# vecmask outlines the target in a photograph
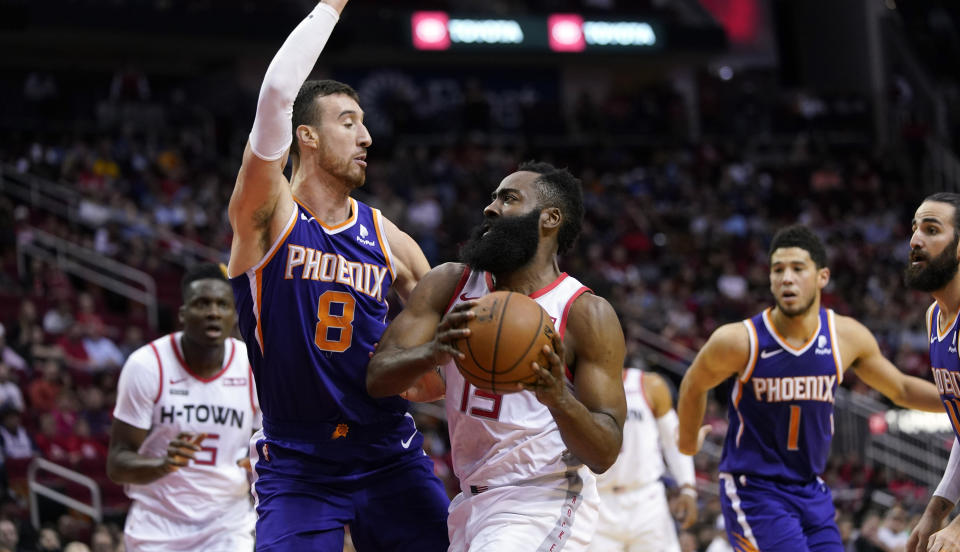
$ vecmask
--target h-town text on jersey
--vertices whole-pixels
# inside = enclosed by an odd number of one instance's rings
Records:
[[[243,428],[244,413],[228,406],[198,404],[185,404],[183,405],[161,406],[160,413],[160,423],[173,423],[177,422],[192,423],[212,423],[225,426],[234,426],[238,428]]]

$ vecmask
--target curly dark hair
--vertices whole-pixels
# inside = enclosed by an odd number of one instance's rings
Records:
[[[547,162],[527,161],[520,164],[517,170],[536,173],[540,175],[536,181],[540,208],[553,207],[559,208],[563,219],[558,234],[558,253],[562,254],[569,250],[575,242],[581,231],[584,215],[582,188],[581,181],[577,178],[566,168],[558,168]]]

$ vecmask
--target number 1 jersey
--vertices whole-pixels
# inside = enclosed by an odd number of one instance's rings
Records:
[[[323,451],[319,445],[341,436],[354,437],[360,427],[402,424],[408,402],[396,396],[377,400],[367,395],[365,379],[369,355],[385,330],[388,310],[387,294],[394,277],[394,267],[379,211],[351,198],[351,218],[331,228],[320,221],[303,205],[296,201],[291,217],[260,263],[231,280],[235,296],[241,333],[247,343],[261,405],[265,433],[269,438],[287,442],[307,452]]]
[[[778,334],[770,315],[772,308],[744,321],[749,336],[750,350],[748,363],[742,375],[735,379],[729,409],[729,425],[719,468],[721,472],[759,476],[781,481],[810,482],[824,470],[834,430],[833,407],[835,391],[842,379],[843,369],[836,333],[835,315],[832,310],[820,308],[817,329],[808,341],[800,347],[794,347]]]

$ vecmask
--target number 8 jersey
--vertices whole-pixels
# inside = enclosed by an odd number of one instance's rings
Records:
[[[744,321],[749,336],[750,350],[748,363],[742,375],[735,379],[729,405],[729,426],[719,468],[721,472],[751,475],[789,482],[810,482],[824,470],[834,430],[833,409],[835,391],[842,379],[843,369],[836,334],[835,316],[832,310],[820,308],[817,331],[800,348],[791,346],[776,330],[770,316],[772,308]]]
[[[231,280],[238,313],[239,328],[248,346],[263,415],[265,435],[310,452],[319,444],[340,436],[355,437],[357,426],[402,423],[408,402],[396,396],[377,400],[367,395],[365,380],[369,355],[385,329],[388,309],[387,294],[394,277],[394,270],[379,211],[351,198],[351,218],[333,227],[321,223],[302,203],[296,202],[291,217],[260,263]],[[313,444],[308,449],[298,444]]]

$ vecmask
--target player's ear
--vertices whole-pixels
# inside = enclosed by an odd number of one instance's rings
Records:
[[[822,290],[829,283],[830,275],[830,270],[827,266],[818,270],[818,288]]]
[[[299,125],[296,130],[296,137],[299,141],[299,145],[302,151],[305,146],[317,149],[319,138],[318,134],[313,127],[303,124],[305,125]]]
[[[182,326],[184,322],[185,314],[186,304],[179,306],[178,313],[178,320],[181,325]]]
[[[541,210],[540,220],[542,225],[546,228],[558,228],[562,223],[562,215],[560,209],[556,207],[548,207]]]

